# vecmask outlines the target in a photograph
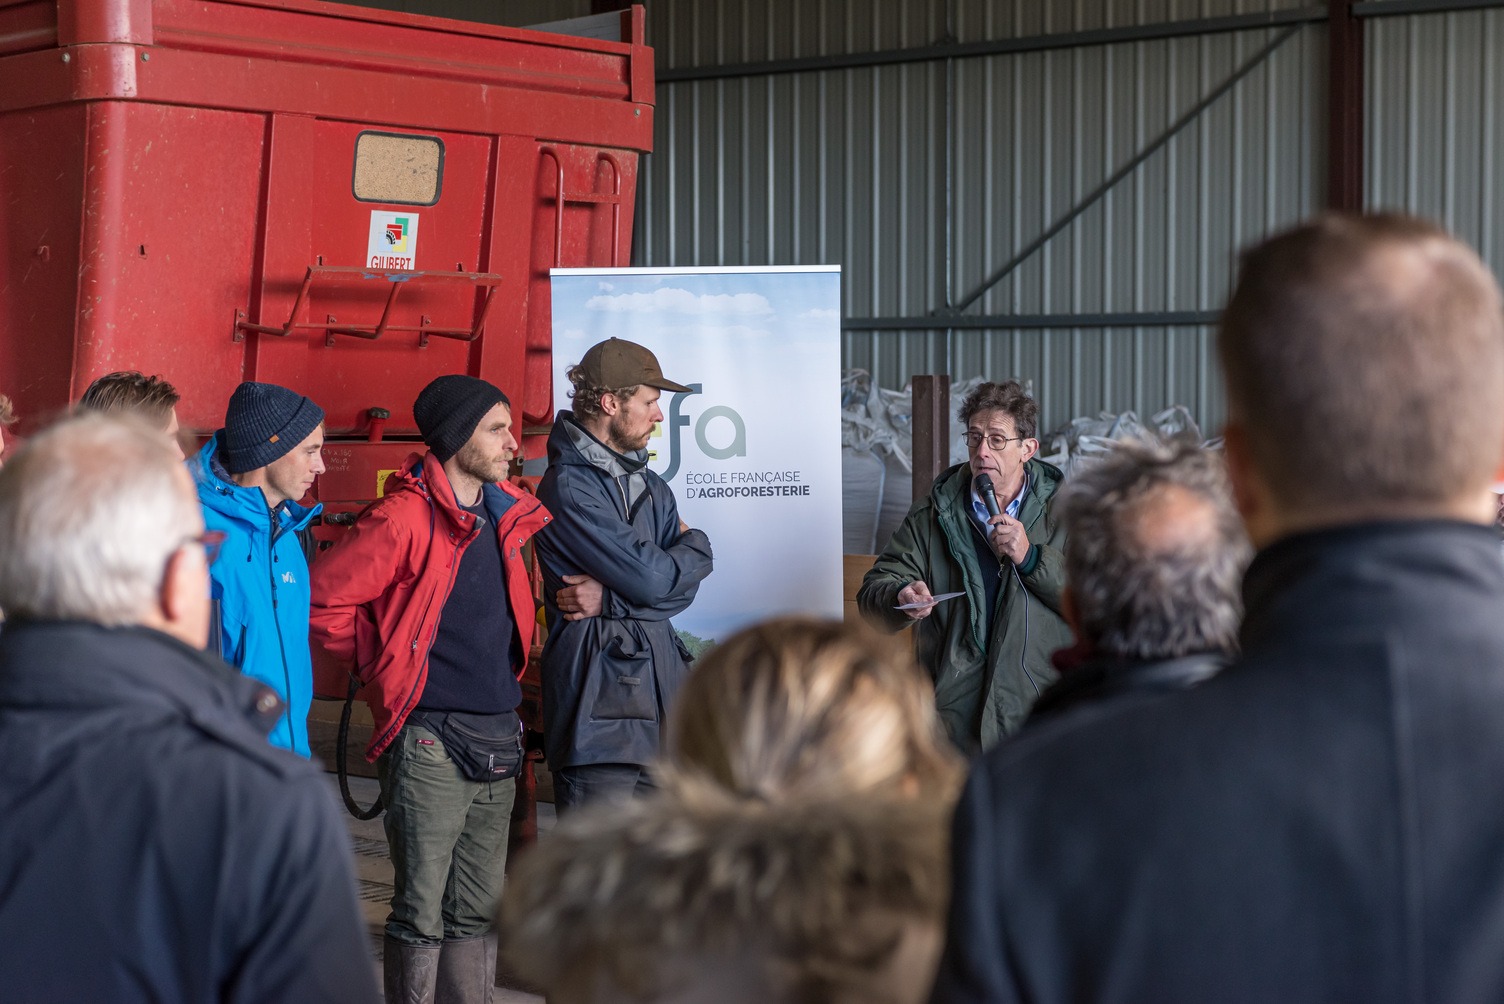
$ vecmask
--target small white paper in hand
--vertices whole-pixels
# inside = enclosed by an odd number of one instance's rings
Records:
[[[958,591],[932,596],[929,600],[894,606],[896,610],[906,610],[926,608],[951,599],[965,595],[964,591]]]

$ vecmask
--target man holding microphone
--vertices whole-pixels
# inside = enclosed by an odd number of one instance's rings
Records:
[[[1050,503],[1064,476],[1056,467],[1036,459],[1038,405],[1016,380],[980,385],[960,407],[970,459],[940,474],[928,496],[918,499],[864,580],[856,600],[866,619],[890,633],[914,623],[917,656],[934,678],[938,709],[953,741],[968,754],[989,748],[1018,729],[1039,693],[1058,676],[1049,656],[1072,641],[1061,611],[1063,529],[1053,517]]]

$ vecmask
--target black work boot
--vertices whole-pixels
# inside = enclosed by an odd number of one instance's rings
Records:
[[[496,970],[497,936],[493,933],[464,939],[445,939],[439,959],[436,1004],[492,1004]]]
[[[388,936],[383,941],[383,956],[384,997],[386,1004],[434,1004],[436,983],[441,953],[440,947],[418,947],[404,944]]]

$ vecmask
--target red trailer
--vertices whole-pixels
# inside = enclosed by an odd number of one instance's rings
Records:
[[[640,6],[620,15],[620,42],[495,27],[305,0],[0,0],[0,357],[0,391],[12,395],[25,424],[64,410],[97,375],[122,368],[161,374],[182,391],[182,423],[206,432],[219,426],[231,390],[246,378],[279,383],[309,395],[328,413],[327,469],[315,491],[336,525],[374,497],[417,438],[410,404],[430,378],[464,372],[494,381],[519,405],[525,452],[539,457],[551,412],[549,267],[628,264],[638,157],[651,147],[654,73]]]
[[[372,498],[376,475],[402,448],[365,449],[371,407],[389,410],[385,436],[415,434],[409,405],[433,375],[463,371],[493,380],[521,405],[525,425],[545,426],[551,418],[548,267],[628,263],[638,154],[651,148],[653,69],[640,7],[623,14],[625,42],[612,42],[295,0],[0,0],[0,199],[5,268],[0,287],[0,386],[33,418],[63,409],[99,374],[128,367],[162,374],[182,390],[185,425],[216,428],[231,390],[243,378],[279,382],[308,394],[325,408],[335,445],[319,492],[325,503]]]

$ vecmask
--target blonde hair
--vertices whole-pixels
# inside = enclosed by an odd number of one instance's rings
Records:
[[[907,1004],[926,995],[939,950],[948,885],[948,826],[964,765],[938,722],[931,684],[904,647],[860,627],[789,617],[741,631],[708,653],[677,696],[656,796],[573,815],[519,861],[503,896],[507,957],[560,1004],[613,1000],[818,1001]]]
[[[11,399],[4,394],[0,394],[0,428],[7,427],[15,422],[16,417]]]
[[[963,765],[945,736],[935,710],[932,685],[905,648],[864,628],[803,618],[783,618],[743,630],[709,652],[678,694],[670,728],[664,783],[672,786],[677,776],[701,777],[738,796],[772,801],[815,799],[833,794],[911,794],[920,790],[933,799],[951,797],[959,783]]]
[[[692,781],[667,794],[578,813],[518,858],[503,895],[504,954],[518,973],[558,1004],[663,1000],[714,1000],[726,1004],[808,1001],[906,1004],[924,997],[934,970],[948,892],[949,804],[927,799],[883,800],[835,797],[790,811],[786,805],[737,798],[707,783]]]

